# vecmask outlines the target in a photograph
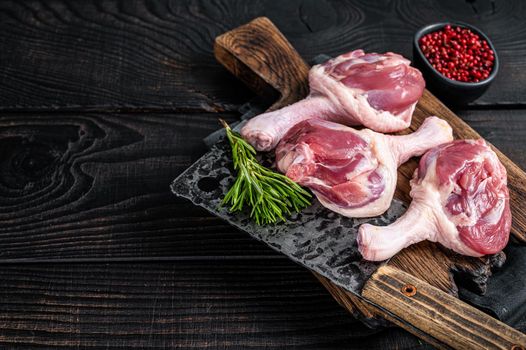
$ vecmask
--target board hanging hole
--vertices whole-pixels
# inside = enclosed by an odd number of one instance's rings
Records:
[[[219,185],[219,181],[215,178],[211,177],[204,177],[198,181],[197,185],[200,190],[204,192],[212,192],[218,188],[220,184]]]
[[[406,284],[401,288],[401,292],[406,296],[411,297],[417,294],[417,289],[414,285],[410,284]],[[520,350],[518,349],[512,349],[515,350]]]
[[[512,344],[511,350],[526,350],[525,347],[520,345],[514,344],[513,346]]]

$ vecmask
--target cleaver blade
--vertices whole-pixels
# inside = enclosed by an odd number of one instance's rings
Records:
[[[227,206],[219,205],[235,180],[233,175],[230,148],[226,140],[223,139],[212,146],[210,151],[203,156],[175,179],[171,185],[171,189],[174,194],[187,199],[196,205],[203,207],[211,213],[225,220],[235,227],[246,232],[276,250],[284,254],[294,261],[316,272],[353,293],[359,294],[368,277],[377,270],[379,263],[363,260],[356,244],[356,237],[359,226],[364,223],[370,223],[376,225],[387,225],[396,220],[406,209],[405,203],[395,199],[387,212],[380,216],[372,218],[347,218],[326,209],[313,197],[311,206],[287,218],[287,221],[271,225],[260,226],[251,220],[246,212],[230,213]]]
[[[222,207],[220,203],[234,182],[230,148],[225,138],[225,131],[221,128],[204,139],[205,144],[210,148],[208,152],[174,180],[170,187],[174,194],[187,199],[196,205],[203,207],[211,213],[225,220],[235,227],[247,233],[298,263],[314,271],[347,290],[358,295],[366,281],[382,263],[363,260],[356,244],[358,229],[361,224],[368,223],[375,225],[387,225],[393,222],[406,211],[407,207],[401,200],[394,199],[389,209],[381,216],[370,218],[347,218],[324,208],[314,196],[311,206],[289,217],[286,222],[263,226],[258,225],[249,218],[246,212],[229,213],[228,207]],[[242,115],[240,123],[235,124],[233,130],[238,131],[247,120],[265,111],[268,101],[258,97],[252,101],[243,105],[240,109]],[[331,58],[326,55],[317,55],[311,64],[320,64]]]

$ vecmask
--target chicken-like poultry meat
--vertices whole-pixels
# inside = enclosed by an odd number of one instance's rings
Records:
[[[345,216],[354,217],[369,217],[382,214],[389,208],[397,182],[397,167],[411,157],[420,155],[429,149],[452,140],[452,130],[448,123],[438,117],[428,117],[416,132],[401,136],[385,135],[366,129],[358,130],[328,121],[313,119],[301,122],[292,128],[281,141],[276,150],[277,168],[294,181],[302,185],[310,188],[324,206]]]
[[[290,128],[302,121],[315,118],[337,122],[348,126],[361,125],[378,132],[395,132],[409,127],[415,106],[425,87],[424,79],[419,71],[409,65],[410,61],[399,55],[389,52],[384,54],[366,53],[362,50],[356,50],[332,59],[323,64],[312,67],[309,74],[310,95],[303,100],[279,110],[262,114],[250,120],[241,130],[241,135],[259,151],[268,151],[274,148]]]
[[[505,247],[508,241],[511,227],[511,215],[506,171],[497,156],[483,140],[457,140],[431,149],[422,158],[411,182],[411,192],[412,202],[406,213],[393,224],[383,227],[378,227],[368,224],[362,225],[359,230],[358,245],[364,259],[377,261],[387,259],[409,245],[425,240],[437,242],[463,255],[478,256],[497,253]]]

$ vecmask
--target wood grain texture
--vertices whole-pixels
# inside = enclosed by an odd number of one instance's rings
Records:
[[[56,264],[13,266],[3,266],[0,272],[0,347],[4,349],[175,349],[360,349],[386,349],[396,344],[398,349],[431,349],[400,329],[393,328],[379,332],[366,328],[340,308],[306,270],[287,261],[270,265],[263,261],[240,261],[130,264]]]
[[[427,283],[397,269],[389,266],[383,266],[368,280],[361,294],[370,301],[381,306],[394,316],[409,322],[425,333],[438,339],[455,349],[499,349],[506,350],[526,347],[526,335],[490,317],[486,314],[431,286]]]
[[[522,22],[526,14],[526,4],[520,0],[481,0],[466,2],[454,0],[396,1],[362,1],[295,0],[277,3],[272,0],[257,1],[217,0],[197,2],[192,1],[100,0],[81,1],[5,0],[0,3],[0,47],[0,110],[20,110],[147,109],[215,111],[234,110],[251,95],[213,59],[212,46],[215,36],[260,16],[267,16],[275,23],[307,61],[321,53],[336,55],[355,48],[363,48],[369,51],[395,51],[411,58],[411,37],[418,28],[429,23],[449,19],[465,21],[478,26],[488,34],[495,43],[503,64],[497,79],[486,94],[475,103],[480,105],[497,104],[525,105],[526,87],[522,83],[526,78],[526,30]]]
[[[116,260],[161,259],[213,261],[212,265],[221,265],[237,258],[249,265],[259,261],[265,268],[280,271],[289,279],[305,270],[298,267],[290,275],[286,272],[293,264],[280,255],[204,212],[165,192],[165,188],[175,176],[205,151],[200,138],[216,128],[216,116],[208,114],[187,115],[133,114],[113,115],[86,113],[85,114],[0,116],[0,141],[2,152],[2,183],[24,180],[9,199],[4,193],[0,198],[3,214],[9,200],[10,206],[20,196],[17,207],[11,207],[10,217],[28,225],[23,231],[16,226],[6,226],[7,221],[1,220],[4,230],[0,236],[2,258],[4,262],[16,262],[21,260],[74,259]],[[519,159],[526,150],[519,133],[510,138],[502,137],[514,130],[521,130],[523,112],[479,111],[461,113],[484,134],[492,133],[497,146],[513,150],[512,158]],[[79,192],[74,185],[52,202],[58,207],[54,210],[51,205],[37,215],[31,206],[24,206],[23,199],[36,188],[40,196],[52,196],[55,186],[39,187],[39,181],[67,178],[70,158],[74,159],[78,169],[96,169],[91,174],[93,183],[111,183],[111,190],[103,186],[93,187]],[[396,336],[363,339],[363,344],[374,345],[374,340],[385,341],[379,348],[395,345],[401,348],[417,346],[413,343],[399,341]],[[102,343],[101,335],[93,334],[90,327],[71,319],[70,328],[75,329],[82,328],[81,342],[86,345],[93,338]],[[74,265],[64,276],[64,284],[73,275],[82,274],[81,265]],[[286,293],[291,296],[303,291],[302,285],[286,287]],[[326,347],[343,348],[354,341],[346,339]],[[16,310],[6,311],[7,322],[15,328],[19,321],[9,318]],[[27,321],[20,332],[27,341],[31,322]],[[229,270],[213,270],[217,277],[236,272],[236,268]],[[235,313],[226,310],[218,312],[218,322]],[[70,157],[62,156],[55,158],[44,155],[64,150]],[[282,294],[267,302],[272,305],[282,305]],[[60,209],[72,205],[72,212],[65,216],[59,215]],[[29,298],[21,307],[41,305]],[[265,275],[269,285],[275,284],[276,276]],[[12,268],[4,265],[2,269],[8,274],[17,275]],[[76,156],[75,149],[85,150],[79,154],[91,153],[85,158]],[[297,341],[285,336],[281,341],[289,345]],[[304,284],[312,284],[312,279],[299,275],[298,280],[305,279]],[[325,333],[321,330],[311,336],[324,339]],[[11,294],[5,297],[6,302],[19,291],[13,287]],[[231,339],[243,342],[242,336],[229,335]],[[254,330],[260,329],[262,325],[254,320]],[[237,305],[237,301],[224,301],[225,305]],[[81,134],[86,136],[83,141],[74,141]],[[108,277],[111,285],[112,276],[122,272],[112,272]],[[132,271],[140,269],[133,266],[123,265]],[[254,344],[258,343],[259,336],[253,335]],[[168,334],[156,336],[165,341]],[[146,190],[153,193],[144,200]],[[42,342],[46,332],[35,341]],[[86,289],[99,287],[87,284]],[[88,207],[78,203],[92,203]],[[47,286],[40,286],[45,294]],[[145,335],[137,335],[142,342]],[[75,309],[71,308],[66,311],[71,314]],[[507,121],[500,124],[494,120]],[[129,343],[122,339],[121,345]],[[209,339],[203,334],[200,339]],[[230,121],[235,116],[227,116]],[[310,321],[311,316],[303,316]]]
[[[451,17],[482,23],[492,37],[500,30],[499,48],[505,65],[494,87],[478,103],[524,103],[522,26],[522,3],[497,1],[495,14],[487,14],[491,2],[425,2],[417,6],[408,2],[335,2],[313,1],[267,2],[221,1],[193,2],[169,1],[13,1],[0,2],[0,109],[27,111],[19,114],[1,114],[0,157],[0,261],[15,263],[33,260],[179,260],[176,264],[118,264],[2,265],[0,295],[0,347],[11,348],[184,348],[281,348],[344,349],[427,348],[398,328],[372,336],[339,309],[306,272],[251,238],[168,193],[168,183],[204,151],[200,138],[216,128],[216,114],[157,114],[147,110],[206,111],[233,110],[251,94],[212,59],[212,40],[216,35],[265,13],[272,18],[307,59],[325,51],[334,55],[353,47],[355,41],[372,49],[407,47],[406,36],[426,18]],[[467,122],[524,168],[524,113],[519,111],[464,111]],[[141,114],[85,114],[86,109],[147,111]],[[31,113],[27,110],[83,110],[79,113]]]
[[[213,16],[228,17],[229,10],[220,4],[202,5],[176,1],[51,1],[25,1],[1,1],[0,6],[0,29],[3,34],[0,40],[0,109],[65,110],[154,109],[219,112],[226,110],[234,110],[251,96],[214,61],[212,53],[213,38],[226,30],[226,25]]]
[[[218,127],[216,114],[105,114],[91,113],[69,114],[39,114],[29,113],[24,115],[0,115],[0,261],[64,259],[101,259],[166,258],[175,259],[243,257],[286,259],[243,233],[169,193],[168,186],[175,177],[207,150],[200,139]],[[483,110],[479,111],[463,111],[459,114],[492,143],[504,151],[522,167],[526,169],[526,155],[524,111]],[[232,121],[238,116],[221,114],[227,120]]]
[[[314,274],[320,282],[330,293],[337,302],[344,308],[352,312],[354,316],[363,322],[373,327],[377,327],[380,323],[382,325],[389,322],[402,328],[421,339],[427,343],[438,349],[451,349],[450,347],[434,338],[424,331],[414,326],[386,311],[376,305],[345,290],[334,285],[331,281],[320,275]]]
[[[259,243],[233,229],[222,221],[172,195],[169,190],[169,185],[173,179],[206,151],[202,138],[219,127],[218,116],[211,114],[174,115],[158,114],[135,114],[117,115],[85,113],[69,115],[46,114],[37,116],[7,115],[0,116],[0,261],[47,259],[120,259],[161,257],[179,259],[204,256],[213,257],[244,256],[277,257]],[[235,116],[222,114],[231,122]]]
[[[309,67],[303,60],[283,35],[267,17],[259,17],[247,24],[225,33],[215,39],[214,52],[216,59],[228,69],[234,75],[260,95],[266,95],[265,85],[270,86],[281,94],[280,98],[267,110],[271,111],[293,103],[307,96],[308,88],[305,79],[309,71]],[[273,46],[273,50],[267,50],[268,46]],[[289,73],[283,76],[283,72]],[[262,84],[262,80],[267,84]]]

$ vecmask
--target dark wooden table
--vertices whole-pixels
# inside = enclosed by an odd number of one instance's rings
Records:
[[[4,0],[0,2],[0,296],[0,348],[70,349],[77,348],[129,349],[133,348],[314,349],[427,348],[419,340],[397,328],[379,332],[367,329],[340,308],[309,272],[186,201],[171,196],[168,183],[206,151],[201,138],[219,127],[218,116],[231,122],[240,116],[236,109],[253,95],[216,63],[212,54],[213,37],[259,16],[267,16],[278,26],[307,61],[322,52],[333,56],[354,48],[378,51],[395,51],[411,58],[411,38],[416,29],[428,23],[448,19],[462,20],[479,26],[493,39],[502,61],[502,69],[493,86],[482,98],[457,113],[517,163],[526,169],[526,26],[526,4],[523,0],[417,1],[160,1],[134,0],[68,1]]]

